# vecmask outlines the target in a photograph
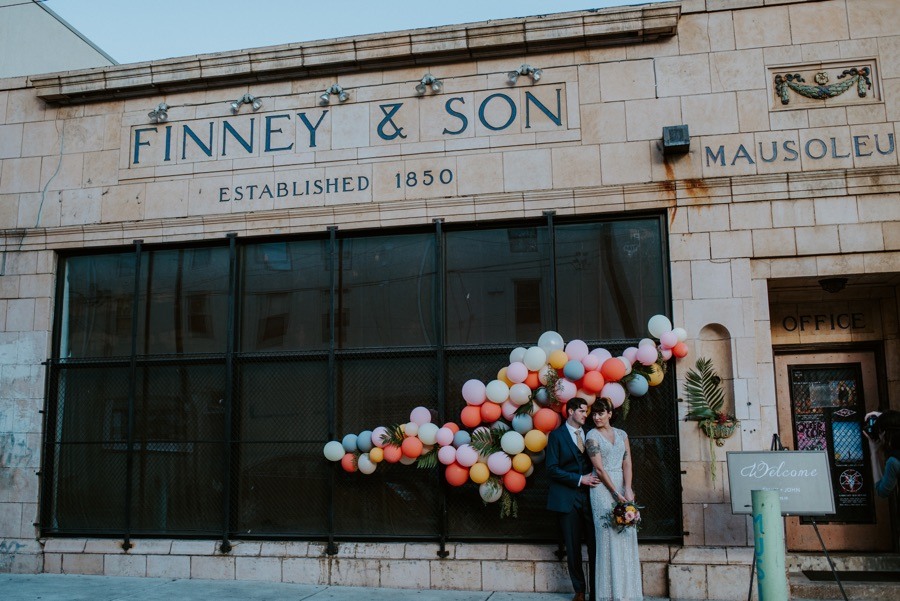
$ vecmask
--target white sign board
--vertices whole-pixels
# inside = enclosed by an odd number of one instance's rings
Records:
[[[751,452],[727,452],[728,474],[733,514],[752,514],[751,490],[779,490],[782,515],[806,515],[815,516],[835,514],[834,496],[827,456],[824,451],[757,451]]]

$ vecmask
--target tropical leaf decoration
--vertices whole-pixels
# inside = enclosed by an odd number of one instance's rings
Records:
[[[422,455],[416,460],[416,464],[419,469],[428,469],[436,467],[438,463],[438,446],[436,445],[427,453]]]
[[[482,455],[486,457],[491,454],[502,450],[501,441],[502,435],[508,430],[497,428],[478,428],[472,433],[470,445]]]
[[[685,376],[685,396],[689,406],[686,419],[695,421],[712,420],[721,420],[723,416],[727,418],[723,410],[725,399],[720,378],[713,368],[712,360],[705,358],[698,358],[695,369],[689,369]]]

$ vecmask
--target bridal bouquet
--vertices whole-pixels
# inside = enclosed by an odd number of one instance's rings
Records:
[[[645,507],[633,501],[614,503],[609,514],[610,520],[609,526],[617,529],[619,533],[627,528],[632,527],[640,529],[642,520],[640,510]]]

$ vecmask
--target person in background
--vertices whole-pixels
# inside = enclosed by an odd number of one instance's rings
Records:
[[[875,492],[882,497],[887,497],[897,490],[900,477],[900,411],[889,410],[883,413],[873,412],[866,415],[863,431],[869,441],[875,485]]]

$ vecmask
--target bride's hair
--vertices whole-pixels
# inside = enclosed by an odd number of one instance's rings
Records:
[[[606,411],[611,415],[610,420],[610,424],[615,420],[616,414],[611,400],[605,397],[598,397],[592,407],[593,412]]]

